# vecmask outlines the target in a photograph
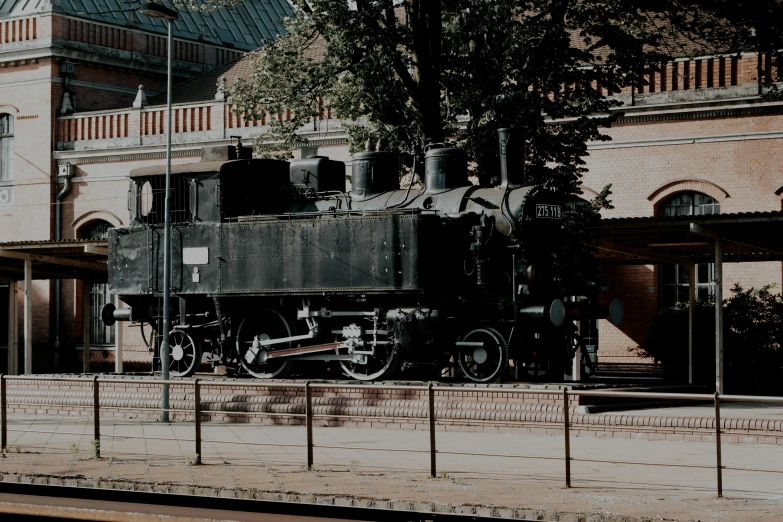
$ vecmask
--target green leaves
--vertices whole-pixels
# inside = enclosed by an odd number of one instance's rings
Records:
[[[783,37],[776,27],[783,11],[778,0],[708,2],[701,0],[501,0],[357,0],[352,10],[346,0],[294,0],[295,16],[286,22],[287,35],[253,55],[253,74],[229,87],[233,99],[247,116],[291,112],[291,117],[274,122],[256,147],[258,151],[287,150],[301,141],[301,131],[322,132],[326,123],[319,119],[327,105],[348,124],[352,150],[360,150],[367,139],[382,139],[390,148],[405,151],[415,142],[447,142],[465,148],[474,161],[472,169],[484,185],[498,178],[499,162],[495,135],[499,127],[515,127],[526,136],[527,172],[530,181],[549,184],[567,193],[579,194],[588,142],[608,139],[600,130],[612,124],[619,103],[610,96],[643,84],[645,75],[675,55],[742,49],[753,44],[782,47]]]

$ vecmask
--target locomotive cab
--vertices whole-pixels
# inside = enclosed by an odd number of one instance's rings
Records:
[[[289,178],[289,163],[284,161],[261,159],[251,159],[249,149],[243,148],[238,157],[234,146],[209,147],[204,150],[201,162],[171,166],[171,223],[210,222],[220,222],[234,219],[240,216],[275,213],[281,210],[275,193],[284,190]],[[133,170],[130,174],[131,179],[128,200],[131,222],[141,225],[158,225],[164,223],[165,193],[165,166],[153,166]],[[268,194],[270,197],[260,198],[258,194]]]

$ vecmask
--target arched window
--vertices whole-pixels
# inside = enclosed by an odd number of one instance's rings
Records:
[[[114,327],[105,326],[101,318],[101,312],[105,304],[112,301],[112,296],[109,291],[107,284],[93,284],[89,287],[91,303],[91,326],[90,330],[91,334],[90,344],[93,346],[100,345],[110,345],[114,343]],[[80,234],[83,239],[108,239],[108,230],[113,227],[110,223],[102,220],[97,220],[88,224],[82,229]]]
[[[720,203],[711,196],[698,192],[683,192],[673,196],[662,203],[658,208],[659,216],[680,216],[720,214]],[[660,302],[662,309],[671,306],[678,302],[688,302],[689,280],[689,272],[687,266],[669,264],[661,264],[660,269]],[[696,299],[701,300],[710,300],[714,295],[715,286],[714,279],[714,263],[698,263],[696,267]]]
[[[13,158],[14,120],[12,115],[6,114],[0,115],[0,181],[9,181],[12,177]]]
[[[679,216],[720,214],[720,203],[715,199],[709,195],[698,192],[682,192],[668,199],[659,206],[659,216]]]

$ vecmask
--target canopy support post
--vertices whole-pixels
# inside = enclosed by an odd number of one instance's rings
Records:
[[[715,340],[716,372],[716,391],[723,396],[724,390],[723,326],[723,281],[722,272],[723,250],[723,240],[719,238],[715,238],[715,265],[714,270],[715,292]]]
[[[123,345],[123,341],[124,321],[117,321],[115,324],[115,373],[119,374],[123,373],[123,355],[122,351]],[[116,308],[119,308],[122,304],[117,295],[115,293],[114,299]]]
[[[23,311],[24,317],[24,374],[29,375],[33,373],[32,354],[32,260],[27,257],[24,261],[24,276],[25,280],[24,301],[24,307]]]
[[[11,279],[8,283],[9,294],[8,311],[8,366],[7,375],[18,375],[19,371],[18,364],[19,353],[18,352],[19,347],[18,342],[18,314],[16,298],[16,292],[17,282]]]
[[[693,385],[693,350],[694,328],[694,324],[696,300],[696,265],[692,265],[688,267],[689,277],[689,295],[688,318],[688,383]]]
[[[83,373],[88,374],[90,371],[90,348],[91,326],[91,284],[87,281],[83,281],[82,287],[83,307]]]

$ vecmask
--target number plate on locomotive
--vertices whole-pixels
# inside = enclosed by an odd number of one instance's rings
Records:
[[[561,207],[558,205],[536,204],[536,217],[538,218],[561,219]]]

